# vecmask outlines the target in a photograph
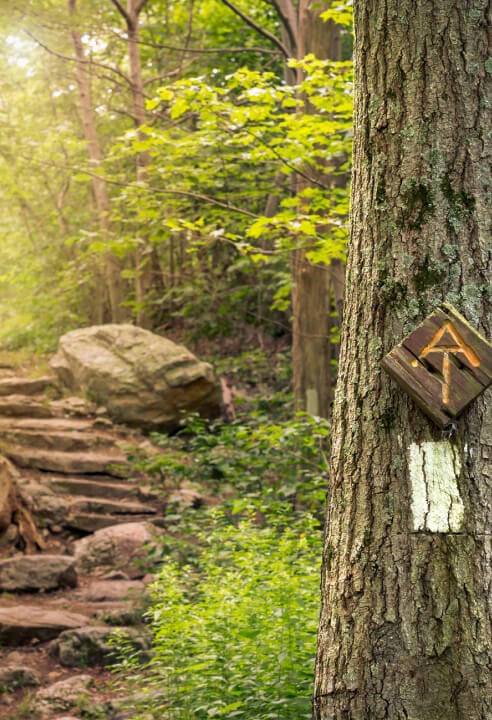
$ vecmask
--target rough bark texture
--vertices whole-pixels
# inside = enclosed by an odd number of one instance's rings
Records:
[[[491,0],[355,0],[357,95],[352,222],[339,381],[335,402],[333,450],[322,585],[323,598],[316,669],[313,717],[317,720],[488,720],[492,719],[491,614],[492,568],[492,396],[489,389],[460,417],[455,434],[447,439],[381,369],[381,358],[443,300],[452,303],[482,335],[491,338],[491,172],[492,156],[490,27]],[[417,477],[425,491],[419,497]]]

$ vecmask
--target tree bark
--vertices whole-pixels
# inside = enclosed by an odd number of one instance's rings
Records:
[[[132,112],[135,126],[140,135],[140,140],[146,137],[139,130],[146,122],[144,87],[141,64],[139,40],[140,32],[139,15],[145,4],[145,0],[127,0],[126,11],[118,0],[111,0],[125,20],[127,31],[127,40],[128,56],[132,101]],[[136,322],[140,327],[151,329],[153,324],[149,302],[153,286],[153,266],[158,265],[158,260],[145,235],[137,240],[135,254],[135,268],[136,272],[135,287],[137,309],[136,314]],[[141,151],[136,154],[136,175],[137,183],[143,186],[147,185],[149,161],[148,153]]]
[[[293,384],[296,409],[326,418],[330,416],[333,397],[333,367],[334,353],[330,332],[331,318],[332,274],[340,275],[338,267],[331,272],[331,266],[314,264],[305,257],[308,249],[295,250],[292,263],[293,283],[292,301],[293,311]],[[320,59],[341,60],[341,48],[340,29],[333,23],[325,23],[319,16],[328,7],[328,3],[318,3],[311,0],[300,0],[298,10],[298,35],[297,52],[300,59],[310,52]],[[323,182],[327,188],[334,184],[327,166],[316,179]],[[307,112],[315,112],[314,108],[307,107]],[[297,190],[302,190],[303,185],[301,181]]]
[[[91,180],[99,225],[104,243],[109,243],[113,234],[112,226],[110,217],[111,213],[110,200],[106,180],[96,172],[102,167],[103,155],[97,131],[91,100],[90,85],[85,54],[80,34],[76,29],[72,27],[71,34],[76,61],[76,75],[79,94],[81,120],[88,151],[89,161],[93,172]],[[118,257],[108,249],[104,254],[104,274],[111,312],[111,321],[117,323],[122,322],[127,318],[127,314],[122,304],[125,298],[125,290],[123,280],[121,276],[121,263]],[[94,314],[102,320],[104,316],[104,294],[99,286],[99,280],[96,272],[96,284],[95,293],[96,305]],[[69,13],[72,18],[76,9],[76,0],[68,0]]]
[[[442,301],[451,302],[477,330],[489,338],[492,320],[491,291],[492,250],[490,246],[492,145],[490,38],[491,0],[355,0],[356,99],[352,215],[340,369],[334,409],[331,472],[322,578],[322,601],[316,669],[313,718],[317,720],[488,720],[492,717],[491,604],[492,572],[492,395],[489,389],[458,419],[455,435],[446,438],[381,369],[381,358]],[[417,510],[422,503],[428,508],[422,526]]]

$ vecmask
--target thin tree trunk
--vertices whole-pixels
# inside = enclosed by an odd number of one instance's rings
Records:
[[[420,0],[408,4],[395,0],[355,0],[357,90],[351,234],[339,379],[335,401],[330,485],[323,564],[322,602],[316,670],[313,719],[318,720],[488,720],[492,717],[491,589],[492,585],[492,399],[490,390],[474,402],[458,421],[455,435],[446,438],[381,369],[381,358],[444,300],[453,303],[475,328],[490,338],[492,315],[490,284],[492,256],[490,244],[492,137],[490,52],[491,0]]]
[[[125,20],[127,31],[127,43],[132,102],[132,113],[135,126],[142,140],[146,137],[139,130],[146,122],[144,87],[141,64],[139,40],[140,32],[139,16],[147,0],[127,0],[126,10],[118,0],[112,0],[113,4]],[[152,248],[144,233],[136,242],[135,256],[136,276],[135,287],[137,311],[136,316],[137,325],[148,329],[152,327],[152,312],[149,304],[153,287],[153,268],[159,268],[159,262],[156,252]],[[145,188],[148,180],[149,154],[141,150],[136,156],[136,182]]]
[[[333,398],[333,347],[330,335],[330,267],[325,265],[315,265],[306,258],[309,248],[295,250],[292,264],[293,274],[293,291],[292,295],[293,315],[293,383],[296,409],[324,417],[330,417]],[[340,30],[335,24],[322,22],[320,15],[327,5],[307,0],[301,0],[298,9],[299,16],[298,23],[299,30],[298,51],[300,59],[309,52],[321,59],[341,60]],[[334,184],[327,167],[317,179],[322,180],[327,187]],[[302,190],[303,182],[298,182],[298,193]],[[307,107],[307,112],[315,112],[314,108]]]
[[[76,60],[76,76],[79,93],[80,109],[83,131],[87,146],[90,164],[93,171],[91,178],[99,225],[104,243],[110,243],[113,234],[110,216],[111,212],[109,195],[105,179],[96,173],[102,166],[103,156],[96,126],[91,100],[90,86],[85,54],[80,34],[76,29],[72,27],[71,34]],[[104,273],[110,304],[112,322],[123,322],[127,316],[125,309],[122,304],[125,298],[125,292],[123,280],[121,276],[121,262],[115,254],[108,250],[104,253]],[[96,297],[100,307],[96,308],[95,315],[102,318],[104,314],[103,301],[104,294],[101,290],[96,277]],[[76,10],[76,0],[68,0],[69,13],[72,18]]]

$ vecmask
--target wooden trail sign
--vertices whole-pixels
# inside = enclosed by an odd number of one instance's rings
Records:
[[[444,429],[480,394],[492,383],[492,346],[451,305],[445,304],[429,316],[398,345],[386,355],[382,362],[383,367],[437,425]]]

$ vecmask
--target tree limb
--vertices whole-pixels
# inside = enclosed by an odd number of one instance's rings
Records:
[[[237,47],[215,48],[196,48],[175,46],[159,43],[147,42],[139,39],[139,44],[156,49],[163,49],[190,54],[194,54],[198,55],[205,54],[220,54],[243,53],[251,53],[275,55],[277,56],[281,54],[278,50],[260,47]]]
[[[139,4],[138,2],[137,4],[135,12],[136,12],[137,15],[137,17],[147,3],[147,0],[140,0]]]
[[[298,30],[295,12],[295,8],[291,1],[292,0],[267,0],[267,3],[271,5],[275,10],[289,38],[293,49],[298,47]]]
[[[118,0],[111,0],[112,4],[116,7],[118,11],[122,16],[124,18],[127,25],[129,29],[132,29],[134,25],[133,19],[132,18]]]
[[[48,46],[41,41],[29,31],[24,29],[24,32],[38,45],[52,55],[66,61],[77,62],[77,58],[58,52]],[[84,64],[102,68],[111,71],[123,79],[127,84],[131,85],[129,78],[121,71],[117,68],[90,59],[90,60],[81,59],[80,61]]]
[[[268,39],[280,49],[285,58],[289,58],[289,52],[285,45],[274,35],[257,23],[229,0],[221,0],[224,5],[225,5],[246,23],[257,32]]]

